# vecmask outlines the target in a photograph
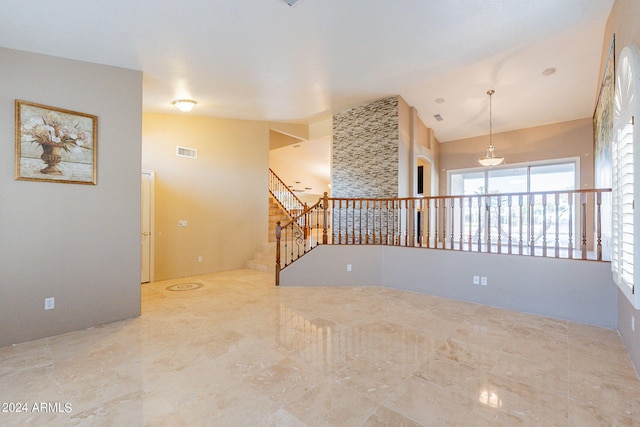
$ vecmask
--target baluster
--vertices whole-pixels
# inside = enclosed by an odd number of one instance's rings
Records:
[[[390,221],[391,231],[389,235],[389,245],[395,245],[396,235],[396,202],[395,200],[391,200]]]
[[[523,196],[524,195],[520,194],[518,204],[519,202],[519,255],[523,255]]]
[[[362,232],[362,204],[363,200],[359,198],[358,203],[359,201],[358,218],[359,223],[358,228],[358,244],[362,244],[363,239]],[[354,202],[354,207],[355,205],[355,200]]]
[[[454,238],[455,230],[454,212],[455,206],[455,200],[457,200],[453,198],[449,200],[451,205],[450,208],[451,213],[450,220],[451,226],[450,224],[451,229],[450,242],[450,249],[453,250],[454,248],[454,244],[455,236]]]
[[[528,211],[530,226],[530,255],[535,257],[535,236],[534,232],[535,226],[534,227],[535,217],[534,213],[535,209],[535,195],[530,194],[529,197],[529,213]]]
[[[279,286],[280,282],[281,260],[281,255],[280,251],[281,249],[280,245],[281,241],[281,222],[277,220],[276,225],[275,233],[276,243],[276,263],[275,270],[276,274],[275,281],[275,286]]]
[[[404,223],[405,221],[404,227],[401,227],[401,231],[403,236],[403,242],[399,245],[407,247],[409,244],[410,225],[409,210],[409,205],[408,200],[404,199],[406,200],[400,201],[401,209],[401,218],[404,218]],[[402,215],[402,205],[404,205],[404,215]]]
[[[382,201],[378,201],[377,204],[379,208],[379,231],[378,229],[379,234],[379,238],[378,242],[379,244],[383,244],[382,233],[383,228],[382,211]]]
[[[574,193],[569,193],[568,196],[569,211],[568,236],[568,258],[573,259],[573,215]]]
[[[419,213],[419,220],[417,221],[418,227],[417,231],[418,241],[417,243],[419,247],[423,246],[424,221],[424,213],[425,215],[424,206],[424,200],[422,197],[419,201],[418,211]]]
[[[490,253],[492,252],[491,243],[491,215],[492,197],[490,196],[486,196],[485,201],[486,210],[486,214],[487,222],[486,220],[487,240],[487,245],[486,243],[487,252]]]
[[[439,240],[442,240],[442,244],[441,248],[446,250],[447,230],[447,220],[446,216],[447,212],[447,198],[443,198],[438,200],[438,212],[439,210],[438,216],[440,220],[440,225],[438,228]]]
[[[502,231],[501,226],[501,214],[502,198],[501,196],[497,196],[497,235],[498,233],[497,242],[497,253],[501,253],[501,239],[502,241],[501,235]]]
[[[389,234],[389,202],[387,199],[385,202],[385,215],[386,219],[385,224],[385,228],[386,228],[384,244],[388,246]]]
[[[545,257],[547,256],[547,240],[546,236],[547,226],[546,209],[547,203],[547,194],[543,194],[542,197],[542,204],[543,212],[542,217],[543,221],[542,234],[542,252],[543,252],[542,256]]]
[[[460,215],[459,224],[460,231],[459,242],[459,250],[463,251],[464,231],[464,200],[463,198],[459,198],[459,217]]]
[[[343,211],[342,204],[342,199],[339,200],[338,217],[338,244],[342,244],[342,215]]]
[[[413,231],[411,234],[411,240],[412,238],[411,246],[417,246],[420,239],[420,228],[418,225],[418,212],[422,212],[416,204],[416,199],[411,199],[411,215],[413,227]]]
[[[507,201],[508,203],[508,254],[512,254],[512,223],[513,219],[512,214],[512,197],[510,194]]]
[[[438,229],[439,223],[438,219],[439,213],[439,203],[440,199],[436,198],[435,200],[434,198],[435,219],[434,228],[434,246],[437,250],[438,246]]]
[[[473,200],[471,196],[469,196],[468,199],[468,207],[469,211],[468,220],[468,249],[470,252],[473,250],[472,231],[472,226],[473,220],[472,222],[473,214],[472,210],[473,208]]]
[[[287,227],[291,227],[291,247],[290,260],[289,258],[290,263],[294,261],[294,257],[295,253],[294,250],[294,246],[298,246],[296,244],[296,239],[295,232],[296,234],[295,227],[295,222],[293,222]]]
[[[324,191],[322,207],[323,207],[323,244],[327,244],[328,242],[328,193]]]
[[[428,197],[427,201],[427,205],[426,210],[427,210],[425,218],[426,224],[426,242],[427,248],[430,248],[431,228],[431,203],[432,199]]]
[[[597,261],[602,261],[602,246],[601,241],[602,243],[601,234],[602,231],[601,226],[601,214],[602,194],[599,190],[596,193],[596,203],[597,207],[596,214],[596,222],[597,244],[597,253],[596,257]]]
[[[559,229],[559,223],[560,219],[559,212],[560,198],[560,194],[556,192],[555,197],[555,223],[556,221],[555,228],[555,256],[557,259],[560,255]]]
[[[583,260],[587,259],[587,231],[586,216],[587,208],[586,210],[587,200],[587,193],[581,193],[581,218],[582,240],[581,246],[582,256]]]
[[[404,214],[405,220],[405,225],[403,230],[404,238],[404,245],[402,246],[409,246],[410,223],[409,212],[409,202],[408,200],[404,200],[405,216]],[[401,203],[402,205],[402,200]]]
[[[369,218],[370,214],[369,203],[369,199],[365,200],[365,227],[366,231],[365,238],[365,243],[369,245],[370,235],[370,223]]]

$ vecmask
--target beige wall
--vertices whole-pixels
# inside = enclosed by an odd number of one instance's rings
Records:
[[[416,174],[414,170],[415,165],[413,161],[412,136],[412,122],[411,115],[413,110],[401,96],[398,96],[398,142],[399,146],[398,151],[398,193],[397,197],[413,197],[413,180]]]
[[[269,123],[265,122],[220,119],[187,115],[145,114],[143,118],[142,168],[155,171],[155,229],[154,238],[155,260],[155,281],[241,268],[260,246],[267,241],[268,199],[267,192],[269,136]],[[176,157],[176,145],[198,149],[198,159]],[[188,220],[188,227],[178,227],[178,220]],[[202,262],[198,262],[198,256],[202,256]]]
[[[399,197],[415,197],[417,194],[417,176],[418,158],[423,164],[426,160],[430,163],[432,171],[437,171],[438,159],[438,144],[434,141],[433,132],[421,121],[415,108],[408,105],[402,97],[398,97],[399,141],[399,164],[398,179]],[[437,182],[437,177],[428,176],[425,180],[430,185],[433,181]],[[433,190],[431,195],[436,195],[437,188]]]
[[[633,43],[640,47],[640,26],[638,22],[640,15],[640,0],[616,0],[614,4],[606,26],[602,49],[602,55],[599,85],[601,80],[612,36],[615,34],[615,57],[619,58],[621,50],[627,45]],[[635,310],[620,290],[618,296],[618,328],[621,336],[626,345],[637,372],[640,372],[640,326],[640,310]],[[635,318],[635,331],[632,325],[632,318]]]
[[[419,159],[422,164],[428,163],[429,167],[424,170],[426,174],[429,170],[432,175],[423,177],[425,186],[429,186],[429,189],[425,188],[425,195],[438,196],[438,190],[439,151],[440,145],[434,136],[433,130],[427,127],[421,120],[416,109],[413,109],[413,147],[414,169],[417,169]],[[417,191],[417,182],[414,176],[414,190],[414,196]]]
[[[142,72],[0,48],[0,214],[0,347],[12,344],[138,316],[140,312],[140,185]],[[97,186],[86,185],[19,181],[14,180],[14,99],[20,99],[98,116]],[[45,297],[55,297],[55,309],[44,311]]]
[[[580,172],[581,188],[593,188],[593,130],[591,117],[571,121],[501,133],[493,134],[493,143],[496,148],[496,154],[505,157],[505,163],[512,164],[561,158],[580,157]],[[439,145],[440,153],[440,194],[447,194],[447,174],[448,170],[480,167],[476,160],[485,153],[488,145],[488,136],[482,136],[445,142]]]

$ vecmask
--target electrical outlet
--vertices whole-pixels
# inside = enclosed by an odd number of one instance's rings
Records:
[[[347,264],[347,268],[346,266],[348,272],[351,272],[352,270],[352,266],[351,264]]]
[[[44,309],[46,310],[50,310],[54,309],[55,305],[55,298],[53,297],[49,297],[44,299]]]
[[[473,284],[475,285],[479,285],[480,283],[480,276],[474,275],[473,278]]]
[[[488,282],[487,277],[483,277],[485,276],[481,277],[481,285],[483,286],[487,286]]]
[[[202,256],[198,256],[197,261],[198,259],[199,264],[200,263],[203,261],[203,257]]]
[[[187,227],[188,225],[188,221],[186,220],[179,220],[178,223],[178,227]]]

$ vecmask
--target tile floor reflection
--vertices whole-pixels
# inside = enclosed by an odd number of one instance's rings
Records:
[[[142,285],[142,317],[0,349],[0,402],[11,403],[59,402],[62,412],[0,412],[0,425],[95,426],[468,426],[640,426],[640,383],[616,331],[403,291],[376,287],[274,288],[272,275],[247,269]],[[202,288],[186,291],[167,291],[169,286],[186,282],[202,283]],[[71,404],[71,412],[64,412],[64,403]]]

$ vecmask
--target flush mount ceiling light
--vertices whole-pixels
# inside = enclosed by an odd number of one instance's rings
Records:
[[[500,164],[504,161],[504,157],[495,157],[494,152],[495,148],[492,143],[492,95],[496,92],[492,89],[487,92],[490,98],[489,102],[490,106],[489,113],[490,111],[490,123],[489,146],[487,150],[486,156],[479,159],[478,161],[482,166],[491,167],[496,166]]]
[[[183,99],[181,100],[177,100],[172,102],[173,105],[181,111],[184,112],[189,112],[193,109],[197,102],[195,100]]]
[[[292,7],[301,0],[282,0],[284,3]]]

